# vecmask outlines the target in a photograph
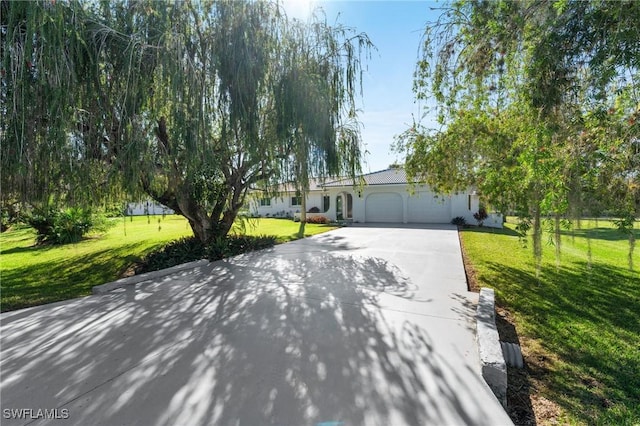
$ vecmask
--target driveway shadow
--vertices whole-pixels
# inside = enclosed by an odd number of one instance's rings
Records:
[[[408,299],[414,297],[412,283],[384,260],[341,255],[320,250],[295,256],[255,253],[213,263],[98,297],[2,315],[2,386],[3,408],[69,408],[70,419],[60,421],[65,424],[88,424],[303,425],[495,424],[494,409],[480,394],[486,387],[476,373],[458,359],[445,359],[436,348],[438,344],[428,329],[402,315],[390,315],[379,306],[378,297],[382,292]]]

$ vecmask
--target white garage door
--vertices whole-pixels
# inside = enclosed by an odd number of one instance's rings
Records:
[[[417,192],[412,196],[408,198],[407,209],[407,219],[409,223],[449,223],[451,219],[451,201],[450,197],[440,195],[436,197],[434,193],[423,191]]]
[[[366,222],[403,223],[403,204],[402,197],[397,193],[374,193],[376,194],[371,194],[366,198],[365,217]]]

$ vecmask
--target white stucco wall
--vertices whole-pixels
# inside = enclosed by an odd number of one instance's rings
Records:
[[[151,215],[168,214],[172,214],[175,212],[173,210],[165,206],[154,201],[145,201],[147,202],[129,203],[128,202],[126,214],[130,216]]]
[[[414,187],[410,193],[408,185],[377,185],[364,188],[361,199],[362,209],[359,210],[358,219],[363,222],[372,221],[367,216],[366,204],[373,194],[391,194],[395,193],[399,195],[402,203],[402,209],[399,213],[402,217],[402,223],[421,220],[416,218],[410,218],[409,207],[409,202],[423,203],[429,201],[433,198],[434,202],[439,202],[443,203],[440,208],[447,210],[447,215],[446,222],[450,222],[451,210],[450,197],[446,196],[438,196],[439,199],[434,198],[436,194],[430,193],[429,187],[423,186]]]
[[[369,196],[373,194],[395,193],[399,194],[402,200],[402,223],[409,223],[409,211],[408,207],[411,197],[417,198],[426,196],[425,192],[431,192],[428,186],[416,186],[413,192],[420,195],[410,195],[407,185],[374,185],[364,187],[360,194],[351,188],[329,188],[327,192],[331,195],[331,209],[332,217],[335,217],[335,199],[338,194],[351,194],[353,198],[353,222],[366,223],[366,201]],[[475,220],[472,215],[479,210],[479,197],[476,195],[471,195],[471,192],[448,196],[438,195],[439,199],[451,206],[449,216],[446,221],[447,224],[455,217],[460,216],[464,217],[467,223],[474,224]],[[471,198],[471,207],[469,210],[469,195]],[[432,196],[437,194],[429,194]]]
[[[271,206],[261,206],[260,203],[261,196],[257,194],[250,198],[249,205],[250,213],[261,217],[293,217],[295,213],[300,213],[301,209],[301,206],[291,205],[291,199],[296,193],[288,193],[271,198]],[[306,211],[316,206],[322,213],[322,199],[323,193],[319,191],[313,191],[306,194]]]
[[[504,218],[502,214],[496,213],[489,213],[487,218],[484,222],[484,226],[495,228],[503,228],[504,224]]]
[[[459,216],[464,217],[467,224],[475,224],[476,222],[473,216],[474,213],[478,212],[479,208],[479,199],[478,195],[473,195],[472,190],[468,193],[464,193],[455,195],[452,196],[452,219]],[[468,207],[470,203],[471,208]]]
[[[411,221],[409,207],[410,203],[440,203],[442,207],[434,204],[442,215],[445,208],[447,215],[436,223],[450,223],[451,219],[459,216],[463,217],[468,224],[476,224],[473,214],[479,210],[479,197],[471,190],[464,193],[449,195],[440,195],[432,193],[428,186],[418,186],[413,188],[413,195],[409,193],[408,185],[401,184],[393,185],[375,185],[365,186],[361,191],[357,191],[350,187],[333,187],[327,188],[323,191],[313,191],[307,194],[307,211],[313,207],[318,207],[324,216],[333,221],[337,220],[336,200],[339,194],[344,196],[343,211],[346,216],[346,195],[351,194],[353,203],[352,215],[349,219],[356,223],[364,223],[368,221],[366,214],[367,199],[373,194],[395,193],[399,195],[402,203],[402,223],[407,223]],[[301,206],[291,206],[291,199],[293,193],[271,198],[271,206],[260,206],[258,195],[253,196],[249,204],[251,213],[264,217],[291,217],[300,212]],[[503,227],[501,217],[495,215],[491,215],[485,222],[485,226]],[[323,206],[323,198],[327,194],[330,198],[330,206],[326,212],[322,212]],[[415,217],[416,210],[414,208],[413,212]]]

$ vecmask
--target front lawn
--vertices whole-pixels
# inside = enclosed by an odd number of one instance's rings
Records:
[[[30,228],[10,230],[0,235],[0,307],[3,312],[11,310],[89,295],[93,286],[118,279],[127,268],[148,253],[175,239],[193,234],[186,220],[180,216],[170,215],[165,217],[157,216],[140,216],[118,220],[115,226],[103,235],[93,236],[78,243],[62,246],[34,246],[35,234]],[[253,219],[243,227],[237,225],[234,232],[250,235],[275,235],[280,243],[296,239],[299,225],[290,220],[272,219]],[[306,224],[305,236],[321,233],[335,228],[325,225]]]
[[[583,222],[582,228],[565,232],[561,244],[561,263],[556,267],[555,248],[550,245],[545,246],[540,277],[536,279],[535,266],[531,248],[524,248],[515,233],[513,224],[508,224],[504,230],[477,228],[464,229],[460,233],[465,250],[480,286],[494,288],[500,305],[513,315],[527,365],[534,408],[546,399],[559,406],[560,416],[554,419],[543,413],[537,412],[538,422],[557,421],[561,423],[635,425],[640,424],[640,248],[636,248],[633,257],[635,271],[628,268],[628,242],[625,235],[614,229],[609,221]],[[636,238],[640,241],[640,229],[636,229]]]

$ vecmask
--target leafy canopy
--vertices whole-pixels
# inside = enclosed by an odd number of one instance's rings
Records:
[[[204,241],[227,234],[251,186],[259,185],[271,191],[281,181],[297,178],[303,187],[310,175],[354,175],[360,171],[361,148],[355,98],[360,87],[361,61],[372,46],[367,36],[338,25],[331,27],[320,13],[308,22],[288,19],[279,4],[269,2],[205,1],[201,2],[107,1],[86,3],[74,1],[2,2],[2,143],[1,154],[3,197],[19,198],[30,203],[49,202],[86,205],[144,193],[187,217],[197,237]]]
[[[547,215],[576,217],[606,213],[631,218],[640,215],[640,32],[640,3],[633,1],[502,1],[462,0],[445,7],[437,21],[427,26],[414,80],[414,91],[418,100],[434,99],[436,106],[429,111],[435,113],[442,128],[431,131],[417,124],[397,139],[396,149],[406,155],[407,172],[446,192],[459,191],[471,185],[478,188],[485,201],[504,212],[518,212],[524,220],[533,219],[535,251],[540,251],[541,217]]]

